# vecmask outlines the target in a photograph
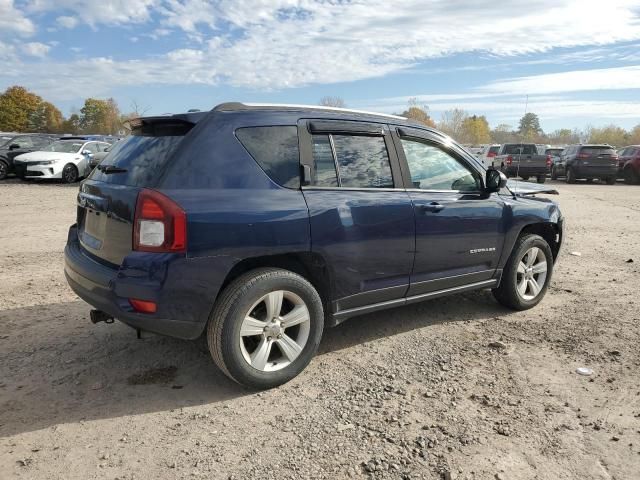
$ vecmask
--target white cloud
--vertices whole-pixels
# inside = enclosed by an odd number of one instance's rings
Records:
[[[74,98],[125,85],[192,84],[224,84],[262,90],[351,81],[382,76],[411,68],[428,59],[471,52],[502,57],[548,51],[560,47],[598,46],[640,40],[640,14],[636,0],[538,0],[517,0],[485,4],[476,0],[434,0],[425,5],[424,0],[355,0],[350,2],[301,0],[238,0],[231,3],[200,0],[32,0],[26,10],[34,12],[54,11],[79,17],[90,24],[127,24],[148,22],[144,30],[136,31],[136,37],[150,36],[155,39],[176,31],[186,32],[176,50],[128,60],[94,59],[88,66],[83,59],[49,63],[46,69],[57,78],[55,85],[24,64],[21,72],[44,95]],[[568,89],[576,76],[509,79],[470,93],[467,99],[510,92],[547,92],[554,81]],[[625,85],[636,85],[635,72],[623,72]],[[616,78],[605,82],[604,75],[587,85],[614,85]],[[85,76],[75,74],[83,68],[95,70]],[[0,81],[7,81],[10,73],[0,71]]]
[[[154,4],[159,3],[154,0],[31,0],[28,5],[27,11],[34,13],[50,11],[60,12],[69,11],[74,13],[90,25],[106,24],[109,25],[146,22],[150,19],[150,13]]]
[[[28,42],[30,43],[25,43],[20,46],[22,52],[27,55],[35,57],[44,58],[51,48],[52,46],[38,42]]]
[[[573,71],[514,78],[497,81],[484,86],[479,90],[491,94],[536,94],[604,90],[640,89],[640,66],[620,67]]]
[[[14,34],[25,35],[25,36],[33,34],[35,31],[35,26],[14,4],[13,0],[0,0],[0,35],[9,35]]]
[[[56,21],[61,27],[69,29],[72,29],[76,27],[78,23],[78,19],[76,17],[72,16],[60,16],[58,17],[57,17]]]

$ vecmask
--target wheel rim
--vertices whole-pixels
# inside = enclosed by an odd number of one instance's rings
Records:
[[[297,295],[289,291],[279,290],[270,292],[254,303],[244,316],[240,330],[240,347],[244,359],[251,367],[264,372],[272,372],[287,367],[299,357],[308,341],[311,321],[309,311],[304,301]]]
[[[3,178],[7,173],[7,166],[4,164],[5,163],[0,161],[0,178]]]
[[[75,172],[73,167],[67,166],[64,170],[64,178],[67,182],[71,183],[76,180],[75,179],[76,177]]]
[[[532,247],[525,252],[518,263],[517,271],[516,288],[519,296],[526,301],[534,300],[541,292],[545,284],[548,268],[546,256],[540,248],[536,247]]]

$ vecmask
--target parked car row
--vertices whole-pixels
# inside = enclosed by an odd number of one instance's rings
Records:
[[[589,182],[597,179],[611,185],[620,177],[630,184],[640,184],[640,145],[632,145],[615,150],[610,144],[579,144],[557,147],[527,143],[516,143],[514,144],[492,144],[484,146],[476,155],[487,168],[493,167],[502,171],[509,177],[519,177],[526,180],[534,176],[539,183],[544,183],[548,173],[554,181],[562,176],[568,184],[583,179]]]
[[[3,137],[4,142],[0,146],[0,181],[12,173],[23,179],[60,179],[68,183],[73,183],[88,175],[95,166],[108,152],[111,146],[117,139],[113,137],[103,136],[68,136],[62,137],[44,134],[18,134]]]

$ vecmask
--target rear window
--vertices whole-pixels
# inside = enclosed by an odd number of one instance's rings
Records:
[[[300,170],[297,127],[293,126],[266,126],[264,127],[249,127],[236,130],[236,136],[249,153],[272,180],[282,186],[290,188],[300,188]]]
[[[493,153],[497,154],[500,148],[500,146],[493,146],[489,149],[488,153]]]
[[[580,149],[580,153],[591,155],[600,155],[604,154],[611,155],[615,154],[614,149],[610,146],[591,146],[589,147],[584,147]]]
[[[562,153],[563,149],[546,149],[545,152],[546,155],[550,155],[554,156],[555,155],[559,155]]]
[[[504,154],[511,155],[515,155],[519,154],[526,155],[537,155],[537,150],[536,145],[526,144],[521,145],[519,144],[514,144],[510,145],[505,145],[504,150]]]
[[[164,168],[178,146],[193,126],[193,124],[186,122],[168,122],[145,124],[133,130],[131,135],[112,145],[109,152],[98,168],[94,169],[89,178],[107,183],[135,186],[153,186]],[[103,171],[108,165],[125,170],[121,172],[107,173]]]

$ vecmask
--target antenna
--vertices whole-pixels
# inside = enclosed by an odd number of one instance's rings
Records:
[[[521,133],[520,140],[520,145],[518,157],[518,162],[516,172],[515,190],[517,191],[518,186],[517,183],[518,183],[519,171],[521,160],[522,155],[524,147],[523,146],[523,136]],[[528,93],[526,96],[525,103],[524,116],[526,117],[527,112],[528,108]]]

